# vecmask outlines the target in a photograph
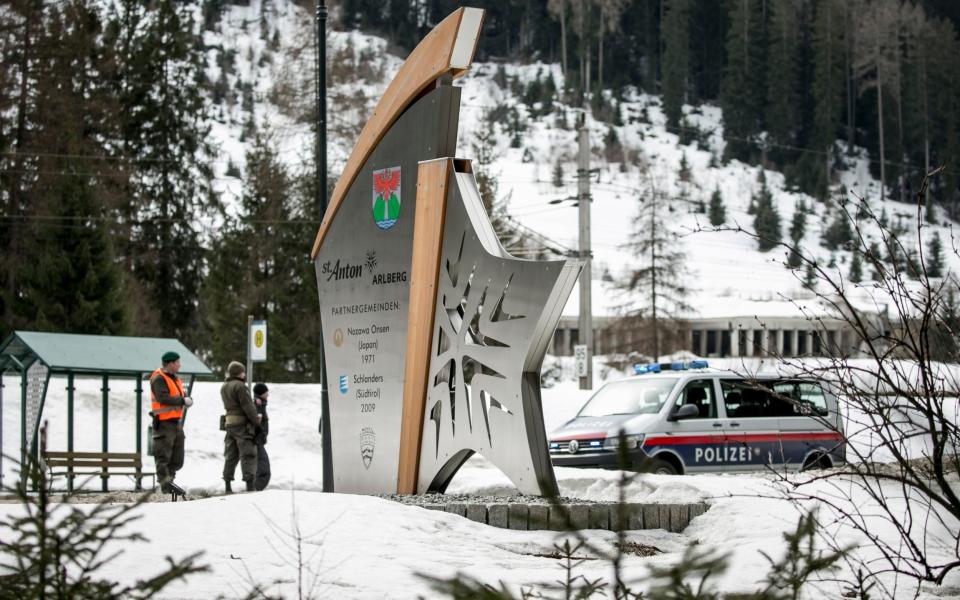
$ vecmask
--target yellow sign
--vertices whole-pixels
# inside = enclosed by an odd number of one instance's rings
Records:
[[[262,362],[267,360],[267,321],[252,321],[248,339],[250,358],[253,362]]]

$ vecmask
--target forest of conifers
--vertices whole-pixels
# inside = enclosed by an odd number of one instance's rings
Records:
[[[883,179],[889,198],[908,199],[928,166],[947,165],[945,177],[935,183],[934,196],[955,218],[958,214],[957,194],[960,171],[960,42],[960,3],[950,0],[508,0],[471,3],[487,10],[479,52],[481,60],[544,61],[562,64],[568,86],[579,92],[588,80],[592,90],[607,89],[616,97],[626,86],[661,95],[672,127],[685,131],[682,104],[718,103],[723,109],[727,157],[780,167],[798,188],[821,197],[827,192],[828,169],[842,166],[843,156],[861,147],[870,152],[872,174]],[[344,0],[340,14],[344,25],[381,33],[402,49],[408,49],[432,25],[461,3],[449,0]]]

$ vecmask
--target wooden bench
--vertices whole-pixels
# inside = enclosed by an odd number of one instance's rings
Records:
[[[142,478],[149,477],[153,479],[153,487],[157,486],[155,473],[143,471],[141,453],[85,452],[58,452],[44,451],[42,455],[42,459],[49,471],[50,480],[57,476],[66,476],[68,480],[68,490],[73,491],[75,476],[99,476],[102,480],[102,491],[108,491],[107,480],[111,475],[131,477],[135,482],[135,490],[142,490]]]

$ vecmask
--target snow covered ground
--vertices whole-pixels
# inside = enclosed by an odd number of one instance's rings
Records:
[[[139,509],[142,519],[134,526],[151,541],[130,546],[104,569],[111,576],[128,583],[147,575],[166,555],[181,556],[200,551],[211,570],[169,590],[168,598],[239,597],[256,582],[288,597],[296,597],[298,572],[289,534],[296,523],[304,537],[305,579],[318,581],[317,597],[360,598],[397,598],[436,597],[418,572],[443,577],[462,572],[494,584],[501,580],[513,586],[552,581],[561,575],[559,560],[537,555],[549,554],[558,538],[554,533],[499,530],[446,514],[400,505],[380,498],[320,493],[322,467],[317,423],[319,415],[319,386],[271,384],[271,436],[268,444],[274,477],[267,492],[212,497],[185,503],[150,503]],[[749,475],[641,476],[626,489],[628,500],[652,502],[708,501],[712,507],[679,535],[661,530],[630,532],[629,540],[658,547],[663,553],[650,558],[628,557],[627,576],[641,582],[649,566],[673,563],[694,542],[730,555],[731,569],[717,581],[727,591],[749,591],[768,566],[761,550],[777,558],[783,546],[781,534],[794,527],[801,507],[785,500],[769,474]],[[216,428],[221,408],[218,382],[200,382],[193,391],[196,402],[186,421],[186,465],[177,480],[196,496],[221,489],[222,435]],[[76,450],[101,450],[100,380],[79,380],[76,404]],[[617,499],[619,472],[560,468],[557,472],[562,495],[600,500]],[[112,451],[134,450],[133,381],[117,380],[111,383],[109,443]],[[484,495],[515,493],[505,475],[477,456],[466,464],[448,491]],[[572,416],[589,395],[569,381],[544,391],[544,417],[549,430]],[[53,378],[46,411],[50,450],[66,449],[65,381]],[[862,537],[824,513],[826,528],[863,558],[874,556]],[[19,414],[7,402],[3,417],[3,452],[15,455],[19,439]],[[893,597],[912,597],[915,585],[886,576],[882,581]],[[960,576],[951,576],[943,588],[923,592],[926,597],[960,597]],[[809,598],[838,598],[842,583],[823,581],[810,591]],[[942,532],[931,526],[926,531],[927,546],[948,553],[950,548]],[[591,577],[609,576],[609,566],[598,560],[585,562],[578,572]],[[613,534],[590,530],[587,537],[602,548],[611,548]],[[16,399],[19,382],[8,376],[3,394]],[[3,466],[5,483],[13,482],[12,464],[8,459]],[[0,504],[0,516],[19,510],[16,504]],[[890,526],[878,518],[876,531],[888,531]],[[110,480],[113,488],[130,487],[120,479]],[[849,579],[852,571],[845,565],[838,579]],[[858,504],[869,509],[869,500],[854,496]]]

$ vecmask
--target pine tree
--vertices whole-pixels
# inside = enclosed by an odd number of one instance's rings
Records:
[[[142,327],[140,332],[175,336],[192,343],[199,340],[197,292],[202,282],[205,253],[198,225],[202,212],[216,209],[216,200],[210,192],[210,172],[203,90],[206,86],[203,71],[203,57],[198,28],[189,9],[172,0],[159,0],[149,12],[141,13],[137,3],[124,1],[127,12],[118,15],[117,36],[120,47],[117,80],[121,102],[124,152],[133,160],[136,171],[130,183],[130,222],[134,223],[125,252],[137,281],[146,293],[149,305],[140,308],[134,319]],[[154,328],[145,326],[153,317]]]
[[[562,188],[564,185],[564,175],[562,161],[558,158],[555,163],[552,174],[552,183],[554,187],[558,188]]]
[[[931,196],[937,195],[954,219],[960,218],[960,203],[948,201],[958,197],[960,181],[960,112],[956,100],[960,95],[960,79],[956,75],[960,70],[960,40],[953,25],[943,20],[928,22],[928,34],[926,38],[928,64],[926,70],[927,78],[928,102],[929,144],[930,154],[928,162],[932,165],[945,164],[942,180],[930,182],[934,186]]]
[[[765,87],[765,43],[762,2],[758,0],[731,0],[729,7],[729,27],[727,31],[726,48],[727,63],[721,83],[721,106],[723,110],[724,134],[727,139],[726,152],[728,158],[749,159],[755,148],[756,137],[761,130]]]
[[[935,232],[931,238],[928,244],[926,263],[926,274],[930,277],[942,277],[944,274],[944,260],[943,245],[939,234]]]
[[[924,210],[924,218],[926,223],[931,224],[937,224],[937,219],[935,201],[933,196],[929,194],[929,189],[925,203]]]
[[[691,168],[684,151],[681,156],[681,160],[679,164],[678,173],[678,178],[680,182],[687,183],[691,181],[692,177],[692,173]]]
[[[806,230],[806,207],[802,201],[799,201],[794,211],[792,219],[789,233],[792,244],[792,248],[789,254],[787,263],[790,268],[796,268],[800,266],[801,262],[801,256],[799,252]]]
[[[539,68],[535,74],[535,78],[530,80],[527,84],[523,97],[523,101],[528,107],[531,116],[536,116],[537,114],[535,107],[536,103],[541,102],[542,90],[541,71]]]
[[[36,229],[36,239],[43,240],[43,251],[33,255],[33,265],[26,278],[23,301],[31,312],[26,315],[34,328],[47,331],[115,335],[127,333],[129,324],[125,307],[122,276],[115,263],[109,232],[95,196],[96,189],[88,175],[68,173],[55,177],[47,199],[56,201],[57,209],[54,213],[60,224],[52,229],[41,224]],[[77,168],[65,161],[54,161],[61,169]]]
[[[243,325],[248,314],[268,320],[272,348],[267,361],[257,367],[257,379],[272,381],[290,381],[307,380],[316,375],[319,361],[311,323],[315,323],[315,276],[312,266],[303,251],[303,243],[315,233],[313,224],[303,216],[313,199],[299,193],[294,179],[279,159],[269,135],[258,135],[246,157],[246,175],[238,218],[228,221],[216,243],[202,291],[206,312],[206,339],[214,364],[222,366],[243,353],[246,332]]]
[[[848,215],[844,210],[837,210],[831,223],[823,232],[822,242],[823,246],[831,250],[836,250],[841,249],[850,243],[853,239],[853,233]]]
[[[871,273],[871,280],[876,281],[880,281],[883,279],[886,269],[883,265],[883,259],[879,243],[876,241],[871,241],[868,251],[865,257],[873,269]]]
[[[767,186],[765,176],[761,182],[761,189],[755,197],[755,208],[754,229],[757,236],[758,248],[762,251],[767,251],[775,247],[781,241],[780,218],[779,213],[773,201],[772,194]]]
[[[497,158],[495,129],[492,121],[485,119],[486,126],[475,133],[473,141],[471,145],[475,159],[473,163],[473,170],[479,193],[482,201],[496,233],[507,250],[520,250],[526,241],[516,233],[516,229],[511,223],[499,201],[497,176],[492,169]]]
[[[15,0],[6,3],[0,13],[0,29],[6,33],[0,37],[0,142],[0,199],[3,203],[0,222],[0,322],[6,333],[25,324],[24,317],[18,313],[18,307],[22,305],[22,281],[33,264],[24,259],[29,253],[30,233],[23,223],[36,209],[32,204],[32,180],[37,167],[30,159],[30,153],[39,150],[33,141],[37,106],[37,75],[49,48],[57,48],[58,40],[47,41],[43,19],[44,5],[34,0]]]
[[[860,251],[854,250],[852,254],[848,279],[853,283],[860,283],[863,277],[862,268],[862,262],[860,256]]]
[[[872,91],[876,101],[878,163],[881,198],[886,197],[888,150],[890,156],[902,155],[902,82],[903,72],[902,45],[913,39],[920,10],[912,3],[875,3],[863,12],[856,21],[854,69],[861,95]],[[901,186],[901,200],[905,200]],[[896,123],[890,124],[891,117]]]
[[[495,131],[492,123],[484,119],[487,126],[483,127],[475,133],[472,148],[474,156],[474,173],[481,199],[488,214],[492,216],[497,202],[498,184],[495,174],[491,172],[492,164],[497,160]]]
[[[841,121],[846,76],[845,69],[845,58],[846,30],[844,24],[844,0],[819,0],[816,4],[816,12],[812,38],[814,74],[812,95],[815,106],[812,139],[813,146],[826,154],[807,153],[802,159],[807,176],[801,180],[801,188],[821,198],[826,198],[832,173],[833,149]]]
[[[804,273],[804,277],[803,284],[806,289],[812,290],[816,288],[818,278],[816,270],[816,263],[807,263]]]
[[[709,220],[711,225],[715,227],[722,226],[726,219],[726,212],[721,193],[717,187],[711,196],[711,199],[709,205]]]
[[[791,226],[789,234],[791,239],[794,244],[799,244],[805,235],[806,231],[806,226],[807,208],[804,202],[802,200],[798,201],[791,223]]]
[[[542,105],[541,108],[540,113],[544,115],[550,114],[553,110],[557,92],[557,86],[551,70],[545,79],[542,87],[541,100]]]
[[[32,128],[33,141],[44,151],[35,160],[36,171],[32,179],[31,201],[37,213],[55,217],[28,222],[24,251],[31,259],[21,281],[21,294],[14,308],[33,329],[110,334],[126,333],[128,325],[122,290],[124,279],[114,259],[107,216],[110,201],[117,201],[113,181],[118,174],[115,164],[96,165],[86,157],[107,154],[109,140],[117,135],[113,121],[116,107],[105,87],[98,82],[103,63],[110,60],[110,51],[100,45],[100,16],[95,7],[81,2],[50,7],[46,14],[46,59],[38,70]]]
[[[668,0],[664,6],[663,38],[664,48],[662,72],[663,106],[668,129],[675,128],[679,125],[683,115],[682,109],[686,96],[689,67],[689,0]]]
[[[639,266],[629,268],[620,287],[628,292],[638,293],[638,297],[630,301],[627,308],[632,316],[648,320],[651,326],[650,347],[644,350],[657,357],[666,349],[664,342],[670,328],[664,321],[674,320],[690,308],[686,301],[688,291],[685,283],[687,279],[684,263],[685,256],[666,217],[669,207],[655,180],[651,179],[642,194],[635,229],[627,246],[637,259]]]
[[[770,28],[768,36],[768,60],[765,120],[767,125],[768,139],[774,146],[772,153],[781,162],[793,153],[784,150],[784,146],[796,146],[800,125],[801,110],[799,98],[799,54],[801,27],[801,13],[796,3],[788,2],[774,2],[770,4]]]

